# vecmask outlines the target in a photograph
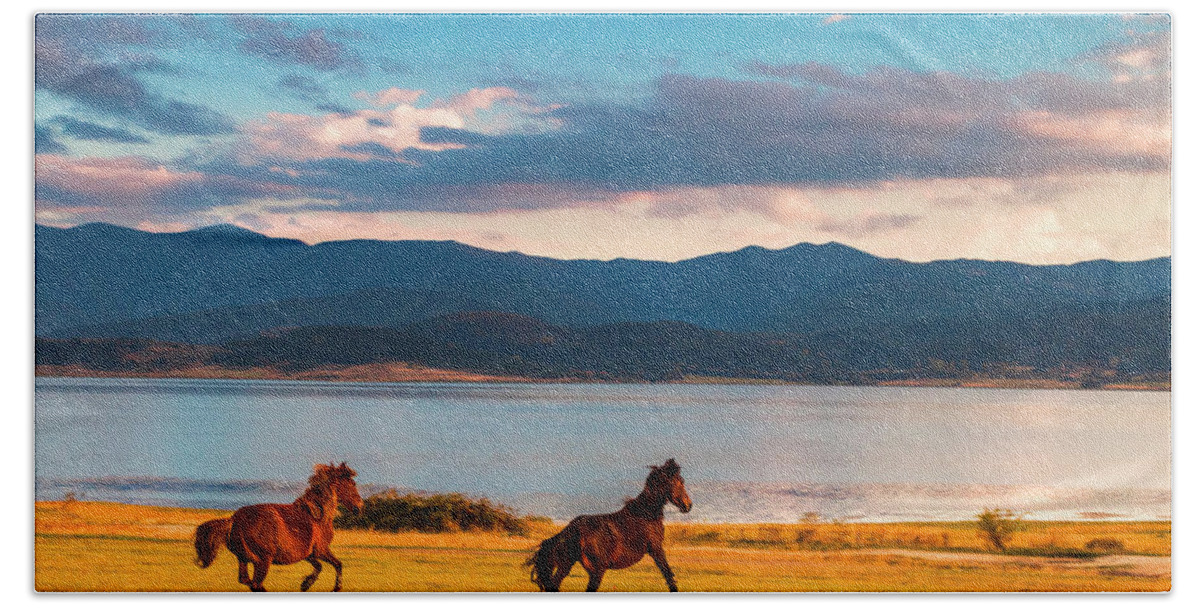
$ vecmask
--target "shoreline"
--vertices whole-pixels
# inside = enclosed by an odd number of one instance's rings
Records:
[[[668,511],[664,523],[669,528],[723,528],[736,529],[756,527],[794,528],[803,526],[876,528],[897,527],[935,527],[972,528],[977,525],[974,519],[951,518],[947,519],[908,519],[884,520],[832,517],[809,522],[799,519],[794,521],[750,520],[718,521],[702,521],[680,520]],[[117,500],[92,499],[85,497],[77,500],[56,499],[34,500],[35,508],[68,508],[64,505],[81,505],[104,509],[139,509],[172,511],[184,513],[203,513],[226,517],[232,514],[235,508],[215,506],[211,507],[174,504],[158,504],[147,502],[125,502]],[[1022,525],[1039,527],[1052,526],[1117,526],[1121,525],[1144,526],[1173,525],[1173,518],[1164,515],[1156,518],[1135,517],[1131,518],[1096,518],[1088,517],[1068,518],[1056,517],[1043,519],[1028,517],[1019,519]],[[544,519],[550,525],[561,527],[567,525],[573,518],[558,518],[521,512],[520,516]],[[245,506],[251,504],[283,504],[291,502],[285,499],[265,503],[248,501]],[[455,532],[418,532],[422,534],[451,534]],[[401,533],[419,533],[414,530],[401,530]],[[618,507],[613,504],[610,512]]]
[[[112,371],[60,365],[35,365],[35,377],[187,379],[236,380],[281,380],[327,382],[406,383],[457,383],[562,384],[650,384],[816,386],[930,388],[1021,389],[1032,390],[1086,390],[1171,392],[1171,382],[1121,382],[1085,387],[1079,382],[1045,378],[1020,379],[988,377],[885,380],[858,384],[822,384],[774,379],[692,376],[662,381],[638,380],[602,380],[566,377],[544,378],[488,374],[423,366],[398,362],[347,366],[328,366],[302,371],[289,371],[271,367],[260,367],[241,369],[208,366],[156,371]]]
[[[972,530],[977,526],[974,519],[863,521],[839,519],[800,520],[793,522],[761,521],[740,521],[718,522],[673,520],[669,515],[664,523],[668,528],[691,529],[700,531],[724,528],[732,530],[759,528],[769,529],[814,528],[840,529],[851,528],[928,527]],[[186,515],[184,516],[227,517],[236,509],[136,503],[109,500],[59,499],[55,500],[34,500],[35,516],[40,509],[43,513],[68,511],[72,509]],[[1088,528],[1099,528],[1119,526],[1173,526],[1173,518],[1137,519],[1082,519],[1020,519],[1022,526],[1036,528],[1065,526]],[[418,534],[431,536],[482,533],[501,533],[465,530],[426,532],[414,530],[402,530],[385,534]],[[563,526],[570,522],[534,514],[520,514],[545,520],[540,526]],[[963,552],[964,548],[959,547],[951,552]],[[344,531],[352,529],[337,528]]]
[[[682,525],[782,525],[807,522],[879,525],[883,524],[972,522],[987,505],[1001,505],[1020,515],[1021,521],[1073,523],[1169,522],[1173,519],[1168,488],[1077,488],[1066,492],[1042,486],[992,486],[977,484],[783,484],[700,482],[693,485],[693,496],[703,496],[705,506],[700,513],[685,515],[669,512],[667,520]],[[174,477],[105,477],[37,480],[36,502],[79,501],[157,508],[232,509],[248,504],[290,502],[304,491],[304,483],[266,480],[198,480]],[[493,491],[448,487],[426,490],[382,481],[360,484],[363,497],[393,492],[421,496],[458,495],[505,506],[517,514],[539,516],[563,523],[582,513],[608,512],[620,507],[621,501],[587,494],[555,494],[533,490]],[[842,495],[846,498],[837,502],[790,499],[785,494]],[[1050,508],[1021,498],[1031,494],[1041,496],[1043,502],[1058,503]]]

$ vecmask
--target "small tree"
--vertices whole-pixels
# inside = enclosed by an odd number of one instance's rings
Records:
[[[996,508],[992,509],[985,509],[975,518],[982,535],[994,545],[996,549],[1002,552],[1006,551],[1008,542],[1019,527],[1020,518],[1010,510]]]

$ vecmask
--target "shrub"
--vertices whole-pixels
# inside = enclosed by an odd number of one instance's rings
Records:
[[[982,535],[998,550],[1002,552],[1007,551],[1007,544],[1015,532],[1019,529],[1020,521],[1019,517],[1009,510],[996,508],[983,510],[976,518],[976,523]]]
[[[769,539],[741,538],[729,540],[729,546],[737,548],[772,549],[779,549],[788,547],[786,541]]]
[[[394,489],[365,499],[361,512],[355,515],[343,510],[333,522],[336,527],[347,529],[369,529],[393,532],[412,530],[425,532],[478,531],[492,531],[505,532],[511,535],[526,536],[530,531],[530,523],[544,518],[520,517],[509,507],[491,502],[485,498],[474,500],[460,494],[434,494],[424,495],[411,493],[400,496]]]
[[[804,545],[813,539],[816,532],[816,528],[799,528],[796,533],[796,542],[801,545]]]
[[[1085,544],[1085,548],[1089,551],[1100,553],[1120,553],[1125,552],[1126,548],[1123,542],[1117,539],[1109,538],[1097,538],[1089,541]]]
[[[690,537],[690,541],[698,543],[713,543],[718,541],[721,539],[721,535],[719,531],[710,531],[701,532]]]

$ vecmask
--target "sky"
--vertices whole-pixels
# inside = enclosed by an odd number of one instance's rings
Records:
[[[223,222],[309,242],[355,238],[455,240],[480,247],[563,258],[676,260],[753,245],[773,248],[836,241],[879,255],[914,260],[973,258],[1045,264],[1097,259],[1138,260],[1171,254],[1171,23],[1162,15],[1094,14],[992,15],[827,13],[779,15],[39,15],[35,35],[35,219],[58,227],[100,221],[155,231],[177,231]]]

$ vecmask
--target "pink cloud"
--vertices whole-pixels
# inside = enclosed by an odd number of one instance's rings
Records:
[[[1168,117],[1163,117],[1159,120],[1147,120],[1146,116],[1127,110],[1109,110],[1075,116],[1059,114],[1043,111],[1022,113],[1014,117],[1013,124],[1017,129],[1026,134],[1056,140],[1106,155],[1119,156],[1152,156],[1168,162],[1171,154],[1171,125]]]
[[[377,155],[363,146],[374,144],[399,154],[408,149],[442,150],[454,147],[450,144],[429,144],[421,141],[420,130],[426,127],[462,128],[463,120],[451,111],[440,109],[426,109],[400,104],[389,110],[363,110],[349,115],[333,113],[320,116],[272,112],[262,121],[245,126],[253,153],[248,157],[263,156],[274,159],[311,160],[327,158],[347,158],[357,160],[369,160]]]
[[[519,98],[517,91],[506,87],[474,88],[464,93],[456,95],[443,102],[434,105],[447,108],[461,115],[473,114],[482,110],[487,110],[503,100],[514,100]]]
[[[250,163],[261,157],[301,161],[331,158],[344,158],[363,161],[377,157],[380,147],[400,156],[408,149],[435,151],[460,148],[461,144],[421,141],[421,130],[430,127],[464,129],[493,134],[517,130],[528,130],[529,122],[538,121],[546,128],[557,127],[557,120],[538,116],[551,109],[524,102],[516,91],[503,86],[471,90],[444,100],[436,100],[426,108],[413,105],[423,95],[422,91],[391,88],[372,94],[363,91],[354,95],[375,105],[380,109],[366,109],[351,113],[331,113],[319,116],[272,112],[260,121],[250,123],[242,129],[248,136],[249,147],[242,153],[243,162]]]
[[[1171,77],[1171,45],[1170,32],[1164,31],[1140,32],[1129,29],[1124,40],[1108,44],[1082,54],[1075,59],[1079,62],[1096,62],[1110,71],[1114,82],[1119,83],[1134,81],[1169,81]]]
[[[114,199],[141,199],[184,184],[201,182],[204,177],[202,173],[174,171],[142,157],[94,158],[75,158],[51,154],[40,154],[35,156],[35,178],[41,184],[95,198]]]

